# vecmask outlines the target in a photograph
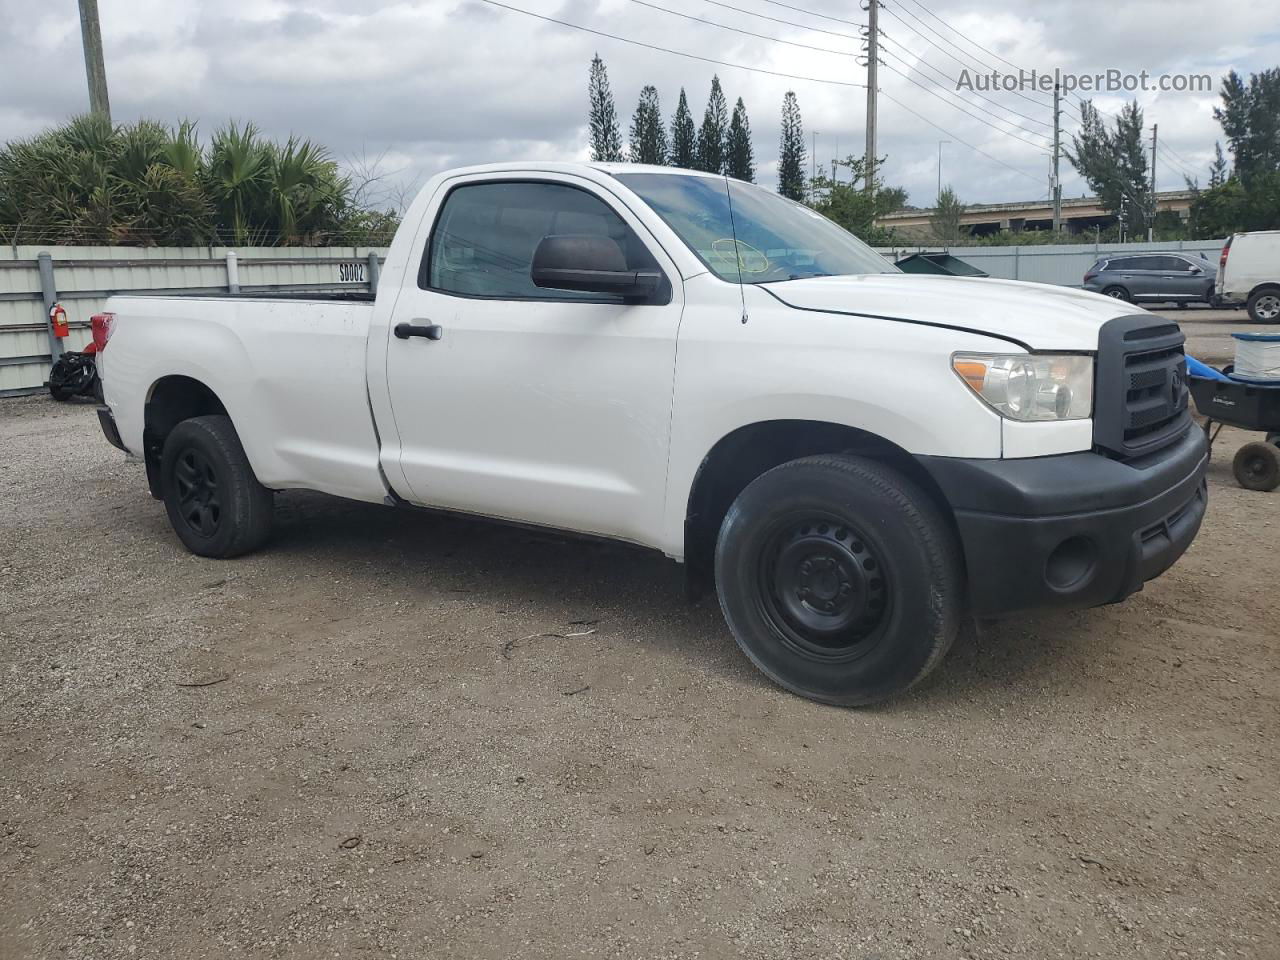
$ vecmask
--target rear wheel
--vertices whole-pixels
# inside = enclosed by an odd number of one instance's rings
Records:
[[[1280,451],[1273,443],[1253,442],[1242,446],[1233,459],[1233,472],[1240,486],[1250,490],[1269,491],[1280,485]]]
[[[931,500],[905,476],[876,461],[851,455],[808,457],[776,467],[751,483],[728,510],[716,548],[716,580],[722,611],[740,647],[766,675],[790,691],[821,702],[849,706],[870,704],[903,692],[921,679],[941,661],[956,634],[962,606],[962,572],[958,546],[945,518]]]
[[[1250,317],[1254,322],[1263,323],[1272,323],[1280,321],[1280,288],[1266,288],[1255,292],[1248,299],[1247,307]]]
[[[166,511],[177,536],[190,551],[205,557],[226,558],[253,551],[266,540],[272,524],[273,494],[257,481],[230,419],[220,414],[189,419],[177,425],[165,440],[161,461],[161,484]]]
[[[1107,296],[1128,302],[1131,300],[1129,293],[1125,288],[1117,285],[1113,285],[1105,288],[1102,292]]]

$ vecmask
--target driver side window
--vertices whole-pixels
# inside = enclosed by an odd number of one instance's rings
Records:
[[[538,288],[530,278],[534,252],[544,237],[554,235],[593,235],[611,237],[618,245],[626,260],[628,270],[658,270],[656,261],[631,228],[603,201],[586,190],[551,182],[483,182],[456,187],[448,194],[439,213],[419,271],[419,287],[475,298],[573,300],[612,300],[599,294]]]

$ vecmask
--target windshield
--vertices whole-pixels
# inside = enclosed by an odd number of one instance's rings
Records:
[[[847,231],[810,209],[760,187],[731,179],[660,173],[621,173],[616,178],[636,193],[676,232],[684,243],[719,277],[728,281],[758,284],[820,276],[901,272],[884,258]]]

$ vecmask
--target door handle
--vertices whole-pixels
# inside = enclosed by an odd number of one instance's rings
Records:
[[[394,327],[394,335],[399,339],[406,340],[412,337],[419,337],[434,341],[442,339],[443,328],[436,324],[414,324],[406,322],[401,322]]]

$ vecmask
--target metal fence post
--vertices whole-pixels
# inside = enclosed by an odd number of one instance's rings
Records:
[[[1020,246],[1014,246],[1014,275],[1013,279],[1017,280],[1020,279]]]
[[[380,259],[377,251],[371,251],[368,255],[368,281],[370,293],[376,295],[380,280]]]
[[[57,299],[52,257],[48,252],[40,252],[37,257],[44,307],[44,316],[50,344],[51,364],[59,359],[64,353],[61,340],[54,335],[51,315],[51,311]]]
[[[228,292],[232,295],[238,295],[240,292],[240,286],[238,272],[238,259],[235,251],[228,251],[226,254],[226,262],[227,284]]]

